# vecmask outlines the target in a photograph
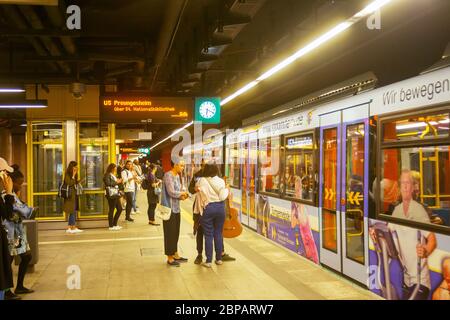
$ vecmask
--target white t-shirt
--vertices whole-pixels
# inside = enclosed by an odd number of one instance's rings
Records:
[[[134,176],[132,172],[126,169],[125,169],[121,172],[121,176],[123,180],[124,187],[124,191],[127,192],[135,192],[135,180],[131,178],[135,177]]]
[[[229,190],[226,188],[224,180],[217,176],[210,178],[202,178],[197,182],[197,186],[199,187],[206,197],[208,201],[208,203],[213,202],[219,202],[223,201],[227,198],[229,194]]]
[[[404,281],[407,286],[410,287],[418,283],[417,274],[417,266],[420,258],[417,256],[416,247],[420,239],[423,244],[430,232],[418,230],[410,227],[389,223],[388,226],[391,231],[395,231],[398,236],[400,249],[399,247],[398,249],[405,265]],[[403,212],[403,203],[401,203],[395,207],[392,216],[397,218],[421,222],[428,223],[430,222],[428,214],[422,205],[412,199],[408,208],[407,217]],[[421,259],[421,267],[420,284],[425,286],[431,288],[429,271],[427,259]]]

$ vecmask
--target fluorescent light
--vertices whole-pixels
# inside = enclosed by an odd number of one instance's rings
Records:
[[[31,105],[1,105],[0,103],[0,109],[18,109],[41,108],[46,108],[49,106],[41,104]]]
[[[371,14],[393,0],[376,0],[350,18],[334,27],[316,39],[287,58],[265,72],[256,79],[221,101],[221,105],[224,105],[254,87],[262,81],[270,77],[288,66],[292,63],[308,53],[319,47],[323,44],[340,34],[365,17]]]
[[[0,93],[21,93],[25,92],[25,90],[20,88],[0,88]]]
[[[187,128],[193,124],[194,122],[192,121],[190,122],[181,128],[180,128],[176,130],[170,135],[157,143],[154,146],[150,147],[150,150],[154,149],[154,148],[171,138],[183,130]]]

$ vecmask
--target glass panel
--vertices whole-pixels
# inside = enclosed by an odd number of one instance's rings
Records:
[[[285,188],[285,195],[299,199],[310,201],[314,201],[314,191],[315,185],[313,167],[313,137],[312,133],[307,135],[300,135],[286,138],[286,154],[284,178]]]
[[[411,140],[420,139],[433,138],[448,137],[450,133],[449,125],[450,121],[449,114],[446,113],[434,115],[418,116],[407,119],[398,120],[388,123],[383,124],[383,140],[386,142]]]
[[[323,241],[323,247],[332,251],[337,252],[337,226],[336,203],[337,172],[337,128],[323,130],[323,175],[322,206],[322,219]]]
[[[347,258],[358,262],[364,265],[364,186],[365,136],[364,123],[347,127],[346,152],[346,252]]]
[[[259,142],[259,177],[260,181],[259,186],[259,191],[266,192],[274,193],[278,193],[280,188],[279,162],[280,152],[280,139],[281,138],[277,137],[262,139]]]
[[[82,180],[82,184],[85,190],[96,190],[103,189],[103,183],[102,178],[108,164],[108,146],[107,142],[103,145],[93,141],[92,143],[80,143],[80,177]]]
[[[330,211],[326,209],[322,209],[322,219],[323,241],[323,248],[330,250],[337,253],[337,225],[336,212]]]
[[[324,180],[322,194],[323,199],[323,203],[322,207],[332,210],[336,210],[336,199],[337,177],[337,127],[332,129],[323,130],[323,178]]]
[[[108,130],[107,125],[101,125],[98,123],[79,123],[79,140],[80,178],[85,191],[103,191],[104,187],[103,182],[103,175],[108,165],[109,156],[108,149]],[[80,199],[80,216],[87,217],[94,215],[105,215],[107,206],[103,206],[105,201],[103,193],[101,194],[83,194]]]
[[[398,218],[450,227],[450,146],[436,146],[434,147],[418,147],[383,150],[383,157],[381,189],[380,197],[382,214],[391,215]]]
[[[240,188],[240,173],[239,150],[239,144],[235,143],[237,144],[234,144],[228,145],[227,150],[227,166],[226,164],[227,170],[226,175],[228,176],[228,180],[227,181],[230,185],[231,186],[236,188]]]
[[[33,146],[33,189],[34,193],[47,192],[57,192],[59,182],[62,181],[63,171],[63,148],[62,144],[37,144]]]
[[[101,194],[83,194],[80,198],[80,216],[85,217],[93,216],[106,215],[108,209],[108,205],[105,197],[103,193]]]
[[[51,122],[47,123],[33,123],[32,128],[33,142],[49,142],[56,141],[61,142],[63,138],[63,127],[62,123],[54,122],[56,123]]]
[[[33,202],[35,207],[39,207],[39,212],[36,218],[55,218],[60,219],[64,218],[63,207],[62,209],[63,201],[64,200],[60,199],[56,194],[54,195],[38,195],[33,197]]]

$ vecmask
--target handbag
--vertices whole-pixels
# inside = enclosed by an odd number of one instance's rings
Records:
[[[170,219],[171,215],[171,208],[158,204],[156,210],[155,208],[155,213],[157,217],[164,221],[166,221]]]
[[[169,220],[171,216],[171,202],[170,197],[168,194],[164,183],[163,182],[161,189],[162,196],[161,199],[161,203],[158,204],[155,210],[155,215],[164,221],[165,221]]]
[[[76,195],[76,196],[80,196],[82,195],[84,191],[82,186],[81,183],[79,183],[75,185]]]
[[[155,195],[159,196],[162,192],[161,187],[155,187],[154,190]]]
[[[106,187],[107,196],[112,199],[115,199],[120,197],[121,196],[118,188],[109,186]]]
[[[70,188],[65,182],[60,182],[58,188],[58,197],[62,198],[63,199],[69,199],[71,195]]]

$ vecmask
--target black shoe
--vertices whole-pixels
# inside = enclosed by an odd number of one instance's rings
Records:
[[[225,254],[223,255],[222,256],[222,261],[235,261],[236,259],[236,258],[229,256],[231,255]]]
[[[189,261],[188,260],[187,258],[180,257],[178,258],[174,258],[174,260],[180,263],[184,263]]]
[[[149,225],[158,226],[159,226],[161,225],[155,222],[150,222],[149,220]]]
[[[134,222],[134,219],[131,218],[127,218],[126,221],[133,222]]]
[[[202,255],[198,255],[193,263],[198,265],[202,263],[202,259],[203,259]]]
[[[4,296],[5,300],[20,300],[23,299],[19,296],[15,294],[10,290],[6,291],[8,292],[5,292]]]
[[[171,262],[167,261],[167,263],[169,266],[180,267],[180,263],[175,260]]]
[[[35,291],[24,287],[21,288],[16,288],[15,290],[15,294],[29,294],[34,292]]]

